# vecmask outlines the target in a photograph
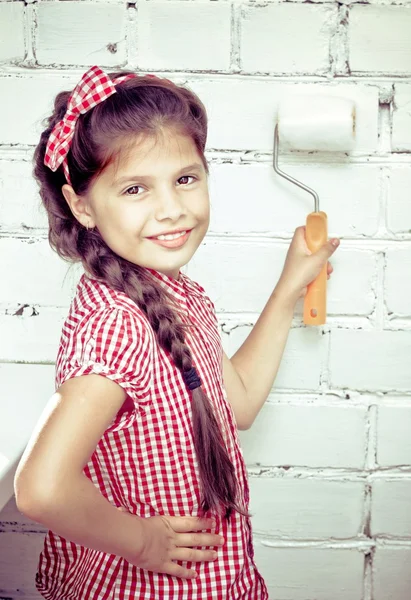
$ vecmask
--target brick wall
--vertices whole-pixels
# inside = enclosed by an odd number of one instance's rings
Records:
[[[48,249],[46,223],[30,173],[32,151],[55,92],[73,87],[87,66],[124,67],[162,74],[195,90],[206,105],[210,120],[207,155],[211,168],[212,221],[205,241],[185,271],[204,286],[216,304],[225,350],[231,356],[249,333],[277,280],[293,231],[313,208],[311,197],[277,177],[271,168],[273,131],[277,104],[290,91],[328,92],[352,98],[357,104],[357,148],[350,158],[333,155],[280,156],[283,169],[318,190],[322,209],[328,213],[330,233],[343,241],[332,261],[335,271],[329,283],[328,324],[318,328],[303,327],[299,303],[276,382],[268,400],[251,430],[240,433],[250,476],[256,558],[274,600],[407,600],[411,594],[411,165],[411,3],[372,0],[368,3],[180,0],[176,1],[26,1],[0,2],[0,328],[0,395],[11,402],[11,381],[50,382],[61,327],[78,275]],[[19,515],[12,498],[0,515],[0,598],[36,599],[33,578],[44,529]]]

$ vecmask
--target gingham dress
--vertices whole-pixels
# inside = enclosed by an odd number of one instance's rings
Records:
[[[200,494],[198,467],[192,438],[191,395],[169,353],[160,348],[146,315],[130,298],[83,273],[63,327],[56,363],[56,389],[69,378],[94,373],[110,378],[124,388],[128,396],[121,410],[103,435],[83,471],[110,503],[141,517],[160,515],[181,516],[199,516]],[[154,573],[131,565],[122,557],[82,547],[49,531],[46,537],[36,576],[36,587],[48,600],[151,600],[156,599],[203,600],[215,599],[234,600],[263,600],[268,598],[266,586],[254,563],[250,520],[235,512],[229,522],[217,516],[217,530],[225,539],[225,545],[217,549],[218,559],[211,562],[180,563],[196,570],[200,574],[192,580]],[[185,338],[190,349],[204,389],[213,404],[239,482],[240,503],[248,507],[249,495],[246,470],[238,438],[234,416],[223,385],[222,370],[223,351],[214,305],[202,287],[181,272],[178,280],[146,267],[147,275],[167,289],[178,302],[179,318],[192,325]]]

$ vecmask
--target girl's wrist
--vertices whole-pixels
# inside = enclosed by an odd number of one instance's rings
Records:
[[[273,294],[284,307],[284,308],[293,311],[297,302],[300,296],[298,292],[290,288],[285,281],[280,278],[273,292]]]
[[[144,538],[146,534],[144,525],[145,523],[145,519],[136,515],[130,513],[126,513],[123,518],[124,518],[123,524],[124,528],[123,531],[124,535],[123,539],[121,556],[129,562],[135,564],[143,553],[145,544],[146,543]]]

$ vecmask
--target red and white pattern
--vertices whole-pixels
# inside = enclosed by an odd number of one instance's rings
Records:
[[[201,516],[199,474],[192,436],[191,395],[169,353],[160,348],[147,318],[131,299],[102,282],[82,275],[63,328],[56,364],[56,389],[69,378],[94,373],[110,378],[125,389],[129,398],[130,408],[115,418],[103,435],[83,472],[111,503],[143,518],[156,515],[185,516]],[[88,549],[48,531],[36,576],[37,588],[47,600],[149,600],[159,599],[200,600],[266,600],[268,595],[266,586],[254,563],[250,519],[235,512],[229,522],[217,515],[217,532],[225,537],[225,543],[218,551],[218,559],[212,562],[184,563],[200,573],[196,579],[191,580],[155,573],[132,566],[122,557]],[[202,287],[181,272],[178,280],[147,267],[147,274],[168,291],[178,303],[179,318],[192,325],[185,337],[204,388],[222,428],[229,455],[235,467],[240,489],[239,503],[248,507],[249,497],[246,468],[240,446],[233,412],[224,388],[222,369],[223,352],[214,305]]]

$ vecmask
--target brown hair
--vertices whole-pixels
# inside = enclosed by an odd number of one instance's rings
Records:
[[[209,172],[204,152],[207,134],[207,116],[205,107],[193,92],[167,80],[143,76],[130,79],[116,86],[117,92],[78,118],[67,159],[72,186],[77,195],[84,195],[95,178],[109,164],[119,156],[120,144],[138,135],[157,136],[164,128],[172,128],[190,137],[194,142],[207,173]],[[147,316],[161,347],[170,353],[176,366],[182,373],[192,367],[192,356],[184,338],[185,325],[179,321],[176,313],[170,306],[174,301],[167,291],[145,275],[144,269],[114,253],[107,245],[97,229],[88,232],[73,215],[61,191],[66,181],[62,165],[54,172],[44,165],[45,148],[50,134],[56,123],[63,118],[71,92],[65,91],[56,95],[53,114],[44,122],[47,126],[34,153],[34,175],[40,187],[40,195],[48,215],[50,245],[61,257],[72,262],[80,261],[90,275],[102,280],[114,289],[123,292],[134,301]],[[202,491],[201,510],[206,511],[225,507],[225,518],[229,518],[233,510],[247,514],[236,502],[237,484],[234,467],[228,455],[223,438],[210,401],[200,386],[192,391],[192,411],[194,444],[198,461]],[[111,79],[130,72],[109,73]]]

